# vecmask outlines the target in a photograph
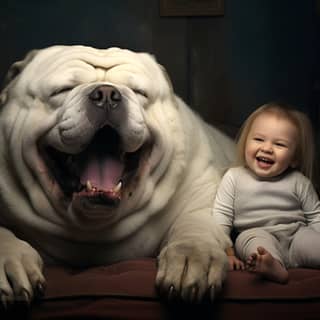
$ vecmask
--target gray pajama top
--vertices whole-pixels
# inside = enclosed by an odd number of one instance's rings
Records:
[[[312,225],[313,229],[320,232],[320,204],[318,196],[310,180],[297,170],[291,170],[277,177],[271,178],[260,178],[244,167],[235,167],[228,170],[223,177],[221,182],[218,188],[213,210],[213,215],[216,220],[224,229],[229,236],[233,227],[238,233],[253,228],[261,228],[271,233],[284,232],[292,233],[300,225]]]

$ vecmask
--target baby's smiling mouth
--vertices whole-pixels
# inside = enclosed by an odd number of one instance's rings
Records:
[[[271,165],[274,164],[274,160],[264,157],[260,156],[257,156],[256,159],[259,163],[260,162]]]

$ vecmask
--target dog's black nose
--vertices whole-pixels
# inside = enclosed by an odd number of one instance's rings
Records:
[[[118,89],[110,85],[101,85],[94,89],[89,95],[90,100],[97,106],[100,107],[105,108],[109,107],[112,108],[116,108],[118,104],[121,100],[122,99],[121,94]]]

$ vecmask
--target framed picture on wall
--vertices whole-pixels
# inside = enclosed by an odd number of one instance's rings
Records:
[[[160,0],[160,15],[163,16],[220,16],[224,14],[224,0]]]

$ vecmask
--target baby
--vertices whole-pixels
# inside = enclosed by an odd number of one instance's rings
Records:
[[[263,277],[279,283],[285,283],[289,280],[287,268],[300,267],[320,267],[320,205],[318,196],[310,180],[312,175],[314,149],[312,129],[310,122],[304,114],[296,110],[275,103],[271,103],[262,106],[250,115],[242,127],[237,144],[239,165],[231,168],[226,172],[218,189],[213,209],[214,217],[228,235],[234,230],[237,235],[234,247],[227,250],[231,269],[246,269]]]

